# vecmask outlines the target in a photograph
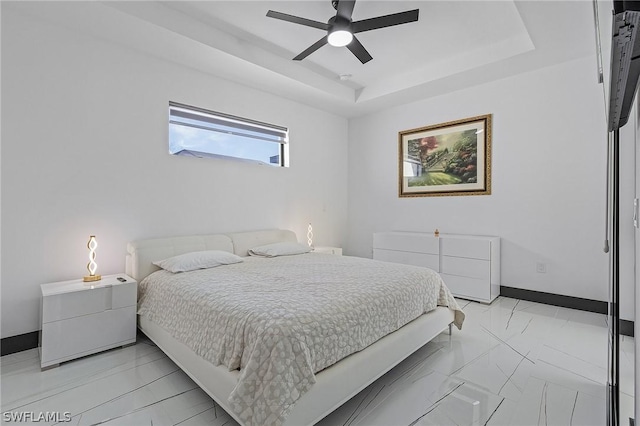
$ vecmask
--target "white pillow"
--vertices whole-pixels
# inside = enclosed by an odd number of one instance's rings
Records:
[[[211,250],[209,251],[202,251],[192,252],[168,258],[163,260],[152,262],[154,265],[173,273],[182,272],[186,272],[198,269],[205,269],[244,261],[241,257],[229,252],[218,250]]]
[[[306,245],[295,242],[281,242],[261,246],[250,249],[248,253],[253,256],[272,257],[281,256],[301,254],[310,252],[310,248]]]

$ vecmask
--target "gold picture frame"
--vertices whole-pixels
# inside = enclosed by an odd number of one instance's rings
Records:
[[[491,195],[491,156],[492,114],[478,116],[399,132],[398,140],[399,148],[399,197],[455,196],[460,195]]]

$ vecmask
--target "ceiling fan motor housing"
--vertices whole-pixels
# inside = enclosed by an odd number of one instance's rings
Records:
[[[333,31],[334,30],[350,30],[351,20],[347,19],[337,16],[332,16],[327,22],[327,23],[329,27],[329,32]]]

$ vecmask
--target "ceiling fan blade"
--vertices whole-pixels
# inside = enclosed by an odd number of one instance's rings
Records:
[[[339,0],[337,8],[337,16],[351,22],[351,19],[355,3],[355,0]]]
[[[304,51],[292,59],[298,61],[303,59],[305,58],[326,44],[327,44],[328,40],[328,36],[325,36],[319,40]]]
[[[369,53],[354,35],[352,42],[347,45],[347,48],[360,60],[362,64],[364,64],[373,59]]]
[[[329,27],[327,23],[320,22],[308,19],[287,14],[275,11],[269,10],[266,16],[269,17],[282,20],[289,22],[311,27],[323,30],[328,31]]]
[[[353,33],[357,33],[392,26],[418,21],[419,9],[418,9],[392,14],[377,17],[358,21],[352,23],[351,28]]]

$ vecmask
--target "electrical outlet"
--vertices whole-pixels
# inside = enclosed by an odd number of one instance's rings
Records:
[[[539,273],[546,273],[547,271],[547,266],[546,264],[541,262],[537,262],[536,265],[536,272]]]

